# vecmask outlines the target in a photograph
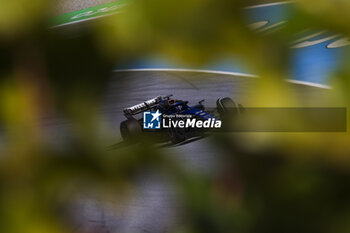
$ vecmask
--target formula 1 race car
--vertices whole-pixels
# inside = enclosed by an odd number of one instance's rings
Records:
[[[197,105],[191,106],[188,105],[188,101],[179,100],[171,98],[172,94],[164,97],[159,96],[149,100],[128,108],[124,108],[124,115],[128,119],[120,123],[120,132],[124,141],[131,142],[138,138],[146,132],[143,130],[143,113],[147,111],[151,112],[155,112],[167,115],[176,114],[181,114],[188,115],[199,120],[206,120],[217,119],[224,120],[228,114],[237,113],[242,109],[242,105],[237,105],[230,97],[223,98],[219,98],[216,103],[216,109],[212,110],[213,111],[206,110],[203,104],[204,100],[199,101]],[[182,142],[191,137],[203,132],[203,130],[195,130],[172,127],[162,127],[164,128],[153,133],[161,133],[163,140],[170,141],[175,144]],[[137,120],[136,115],[142,115]]]

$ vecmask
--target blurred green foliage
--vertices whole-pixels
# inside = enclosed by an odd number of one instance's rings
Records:
[[[184,170],[168,157],[145,143],[122,150],[106,151],[106,142],[114,137],[110,127],[100,128],[101,115],[100,108],[115,61],[132,59],[141,55],[157,55],[174,60],[179,64],[203,64],[223,55],[235,54],[261,77],[252,96],[247,100],[251,106],[293,106],[302,104],[284,81],[288,76],[290,53],[289,38],[305,27],[318,27],[346,35],[350,34],[348,22],[350,6],[347,1],[313,0],[296,1],[296,12],[283,29],[267,35],[257,34],[249,29],[241,9],[253,3],[248,1],[180,0],[163,0],[135,1],[120,14],[79,26],[62,29],[47,30],[46,23],[53,4],[42,0],[1,0],[2,12],[0,16],[0,122],[1,135],[0,162],[0,233],[39,233],[74,232],[66,218],[70,204],[82,191],[93,189],[106,195],[117,194],[117,200],[126,201],[133,191],[133,178],[147,168],[158,170],[175,180],[185,207],[183,223],[175,232],[349,232],[350,203],[349,168],[349,134],[248,134],[220,135],[214,138],[213,143],[222,147],[225,152],[217,155],[226,165],[217,177],[209,177]],[[349,57],[344,57],[343,66],[331,77],[334,88],[328,98],[321,101],[326,106],[349,106]],[[69,119],[72,129],[63,147],[52,145],[42,124],[43,119],[54,119],[59,117]]]

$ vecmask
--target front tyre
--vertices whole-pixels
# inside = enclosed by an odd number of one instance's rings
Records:
[[[238,109],[236,104],[231,98],[227,97],[223,98],[219,98],[216,103],[217,104],[217,108],[218,112],[222,118],[223,117],[229,115],[239,114],[238,113]]]
[[[234,120],[237,116],[239,113],[239,108],[237,105],[231,98],[227,97],[225,98],[219,98],[217,101],[217,110],[219,114],[223,124],[223,128],[227,129],[225,130],[229,130],[233,129],[234,121]]]

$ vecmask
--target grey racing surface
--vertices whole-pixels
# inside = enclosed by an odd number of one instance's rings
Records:
[[[258,82],[259,78],[243,77],[231,75],[196,72],[164,71],[121,71],[113,73],[112,81],[106,93],[105,103],[103,109],[106,121],[115,128],[116,136],[116,141],[121,140],[119,133],[119,124],[125,119],[123,115],[123,108],[135,105],[156,96],[162,96],[173,94],[175,99],[188,100],[190,105],[195,104],[199,101],[205,99],[205,106],[214,107],[217,99],[221,97],[230,97],[235,101],[244,105],[246,100],[254,92],[254,87]],[[181,207],[176,190],[170,181],[151,171],[138,179],[135,191],[136,195],[128,202],[123,204],[111,201],[109,203],[100,202],[98,198],[82,198],[74,211],[77,217],[80,232],[88,233],[97,232],[120,232],[124,233],[149,232],[155,233],[170,232],[176,226],[181,225]],[[224,153],[212,143],[210,137],[162,148],[166,155],[176,159],[183,167],[208,176],[214,176],[220,170],[221,164],[220,153]],[[317,100],[330,90],[296,84],[289,84],[296,95],[308,104],[319,106]]]

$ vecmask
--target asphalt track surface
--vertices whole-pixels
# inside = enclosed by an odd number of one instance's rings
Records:
[[[103,108],[107,121],[115,127],[115,131],[119,134],[119,123],[124,120],[122,109],[139,103],[159,95],[173,94],[176,99],[189,100],[192,105],[205,98],[205,106],[215,106],[216,100],[220,97],[231,97],[237,102],[244,104],[246,99],[252,94],[255,85],[260,79],[219,74],[212,74],[197,72],[133,71],[114,72],[112,82],[106,94],[106,102]],[[129,203],[119,203],[111,201],[107,203],[100,202],[98,198],[83,198],[78,204],[75,210],[79,225],[80,232],[90,233],[94,232],[125,233],[148,232],[156,233],[172,231],[175,225],[181,224],[181,206],[178,201],[176,191],[172,185],[167,179],[149,171],[137,181],[136,195]],[[211,143],[210,138],[205,138],[180,145],[161,148],[167,155],[178,161],[183,166],[199,173],[210,176],[214,176],[221,166],[220,155],[221,151]],[[299,98],[303,99],[309,105],[319,106],[318,101],[322,95],[328,94],[329,90],[294,84],[289,84]],[[120,136],[116,135],[116,140],[120,140]]]

